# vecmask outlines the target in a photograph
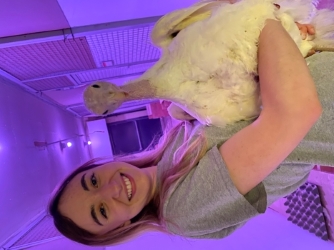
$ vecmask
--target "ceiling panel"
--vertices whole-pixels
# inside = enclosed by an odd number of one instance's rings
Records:
[[[21,80],[27,80],[50,75],[62,72],[66,72],[93,69],[97,67],[91,54],[89,46],[85,38],[81,36],[81,38],[53,41],[6,48],[0,49],[0,68]]]
[[[0,0],[0,37],[4,37],[39,32],[63,29],[70,27],[64,14],[57,1],[57,0],[10,0]]]
[[[97,66],[102,67],[104,62],[109,62],[109,65],[119,65],[151,60],[157,60],[160,56],[160,50],[153,46],[150,39],[150,34],[153,27],[151,26],[147,26],[145,27],[141,27],[133,28],[122,30],[116,30],[112,32],[98,34],[94,35],[86,36],[87,42],[89,45],[92,52],[93,57]]]
[[[33,81],[25,82],[26,85],[32,88],[37,91],[44,91],[52,89],[58,89],[71,87],[75,86],[71,80],[66,76],[61,76],[59,77],[47,78],[39,80]]]

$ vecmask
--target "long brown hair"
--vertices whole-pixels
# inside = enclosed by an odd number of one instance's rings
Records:
[[[129,240],[146,231],[157,231],[169,233],[166,227],[166,221],[163,215],[163,205],[168,197],[169,190],[176,181],[188,174],[191,169],[197,164],[206,151],[206,142],[203,133],[199,133],[193,140],[186,136],[183,143],[174,154],[174,159],[172,163],[172,167],[167,171],[162,174],[160,188],[156,193],[150,203],[146,205],[140,213],[132,219],[130,225],[118,228],[101,235],[93,234],[79,227],[71,220],[60,213],[58,208],[61,197],[69,182],[78,174],[82,172],[99,166],[105,163],[98,163],[98,160],[94,159],[86,163],[71,173],[55,190],[49,203],[48,212],[53,218],[55,226],[63,235],[72,240],[87,245],[101,245],[105,246],[118,244]],[[178,133],[185,123],[181,123],[163,135],[156,149],[145,152],[136,157],[128,156],[117,158],[117,161],[122,161],[133,165],[140,168],[155,166],[161,160],[166,149],[175,138]]]

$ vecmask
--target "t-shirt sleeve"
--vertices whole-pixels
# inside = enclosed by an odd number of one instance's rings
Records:
[[[168,223],[168,228],[171,232],[188,237],[197,238],[220,238],[228,235],[251,218],[266,210],[266,196],[264,187],[261,183],[245,196],[240,194],[232,182],[225,164],[216,145],[210,149],[195,168],[181,181],[177,183],[168,200],[164,205],[164,212],[166,219],[173,223]]]
[[[265,188],[262,182],[259,184],[245,195],[244,196],[247,201],[260,213],[264,213],[266,209],[267,205],[267,196]]]

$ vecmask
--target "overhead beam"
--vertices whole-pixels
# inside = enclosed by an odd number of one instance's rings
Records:
[[[103,32],[110,32],[118,30],[124,30],[134,28],[143,27],[155,24],[162,16],[153,16],[155,17],[150,17],[135,19],[114,22],[110,22],[91,25],[75,27],[70,27],[72,28],[50,31],[40,32],[14,36],[4,37],[0,37],[0,48],[10,47],[43,42],[61,40],[71,39]]]
[[[91,25],[77,27],[73,27],[72,29],[72,33],[74,37],[78,37],[83,36],[92,35],[103,32],[111,32],[119,30],[123,30],[142,27],[145,27],[153,25],[162,17],[160,16],[153,16],[155,17],[150,17],[135,19],[121,21],[104,23]]]

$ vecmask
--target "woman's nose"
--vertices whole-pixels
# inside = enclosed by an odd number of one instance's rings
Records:
[[[111,182],[111,183],[106,184],[101,187],[100,192],[101,195],[103,199],[107,200],[111,199],[115,199],[119,198],[121,194],[122,188],[120,185],[115,182]]]

